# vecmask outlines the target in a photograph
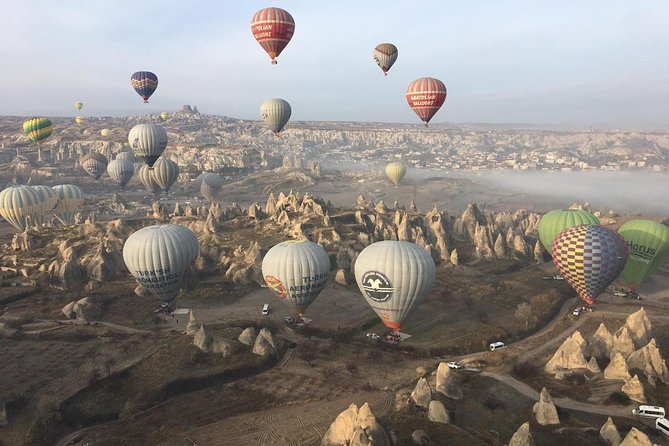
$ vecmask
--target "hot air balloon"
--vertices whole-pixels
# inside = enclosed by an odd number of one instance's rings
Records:
[[[100,132],[101,136],[106,137],[110,137],[111,135],[111,130],[107,128],[100,130]]]
[[[577,209],[564,209],[560,210],[552,210],[541,217],[538,226],[538,236],[541,243],[546,250],[551,253],[554,239],[558,234],[567,228],[584,224],[597,225],[600,223],[599,219],[589,212],[585,210]]]
[[[35,217],[39,215],[42,211],[43,205],[37,193],[31,186],[21,185],[7,187],[0,194],[0,215],[19,231],[24,231],[28,226],[25,218],[29,217],[35,222]]]
[[[397,59],[398,55],[398,51],[396,46],[390,43],[381,43],[375,47],[373,53],[373,57],[377,64],[382,70],[386,77],[388,71],[393,65]]]
[[[199,254],[199,243],[194,233],[189,229],[183,226],[175,224],[165,224],[145,227],[133,233],[126,241],[123,248],[123,258],[126,266],[137,282],[147,290],[164,301],[170,301],[175,298],[184,282],[184,277]]]
[[[200,189],[200,191],[203,197],[210,202],[214,201],[220,192],[224,183],[223,179],[217,174],[213,173],[209,173],[202,178],[202,183]]]
[[[553,262],[560,273],[584,301],[588,304],[593,304],[595,300],[616,278],[624,269],[627,259],[627,247],[624,240],[617,232],[598,225],[580,225],[568,228],[558,234],[553,242],[552,249]]]
[[[201,187],[203,178],[211,172],[203,172],[197,176],[193,181],[192,184],[194,193],[195,192],[199,192]]]
[[[283,99],[275,98],[264,100],[260,107],[260,113],[266,127],[272,131],[278,136],[280,132],[288,121],[291,115],[291,108],[289,103]]]
[[[135,160],[135,156],[133,150],[128,146],[123,146],[120,151],[116,154],[115,159],[123,160],[127,160],[133,162],[134,164]]]
[[[131,77],[131,85],[134,90],[144,99],[144,103],[148,103],[149,97],[154,93],[157,88],[158,84],[158,78],[154,73],[146,71],[140,71],[134,73]]]
[[[147,191],[153,194],[157,194],[161,190],[160,186],[153,175],[153,171],[145,164],[139,168],[138,173],[139,178],[142,184],[143,184]]]
[[[619,228],[618,232],[623,238],[627,244],[629,254],[622,276],[625,281],[632,291],[636,291],[641,283],[656,271],[669,255],[669,227],[651,220],[635,219],[625,223]]]
[[[168,140],[167,134],[162,126],[155,124],[139,124],[131,129],[128,136],[129,143],[133,150],[136,157],[142,160],[151,168],[166,148]]]
[[[75,118],[75,122],[80,125],[84,123],[85,122],[85,118],[81,116],[78,116]]]
[[[406,172],[406,166],[402,162],[396,161],[397,162],[392,162],[387,165],[385,171],[387,175],[396,186],[400,183]]]
[[[100,178],[104,173],[107,170],[108,162],[107,158],[103,154],[94,152],[82,156],[80,160],[80,164],[85,171],[96,180]]]
[[[46,118],[40,117],[27,119],[23,124],[23,129],[29,139],[36,143],[41,144],[51,135],[52,131],[52,124],[50,120]]]
[[[167,120],[170,116],[168,112],[163,112],[159,114],[161,115],[160,116],[162,120]]]
[[[78,101],[74,103],[74,107],[78,110],[81,110],[83,106],[83,103]]]
[[[177,179],[179,174],[179,168],[177,164],[169,158],[161,157],[156,162],[154,165],[152,174],[154,179],[161,189],[167,192]]]
[[[129,182],[134,174],[134,166],[133,162],[126,159],[119,159],[117,158],[109,163],[107,167],[107,171],[110,177],[122,188]]]
[[[65,225],[72,225],[74,222],[74,215],[84,202],[84,196],[83,192],[79,187],[69,184],[64,185],[57,185],[52,188],[58,197],[58,202],[55,211],[56,217]]]
[[[265,282],[278,298],[286,300],[295,306],[296,311],[299,316],[303,316],[306,310],[325,286],[329,276],[331,266],[328,253],[319,245],[305,239],[279,243],[270,249],[265,256],[262,263],[262,272]]]
[[[262,9],[255,14],[251,23],[251,29],[254,37],[271,58],[271,64],[277,64],[275,58],[279,56],[283,50],[290,41],[293,35],[295,27],[295,23],[293,17],[286,11],[282,9],[274,7]]]
[[[406,93],[406,98],[409,105],[425,124],[426,128],[431,119],[437,112],[445,101],[447,94],[446,87],[442,81],[434,78],[427,77],[414,80],[409,86]]]
[[[32,186],[39,198],[41,205],[41,210],[34,218],[36,223],[41,225],[47,222],[49,213],[54,210],[58,203],[58,196],[51,187],[43,185]]]
[[[410,312],[421,303],[433,284],[435,276],[435,265],[433,259],[424,249],[413,243],[404,241],[393,241],[388,240],[374,243],[368,246],[359,254],[355,264],[355,273],[356,281],[364,298],[381,319],[385,325],[394,331],[399,332],[403,321]]]

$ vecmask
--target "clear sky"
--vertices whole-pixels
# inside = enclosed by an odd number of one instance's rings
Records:
[[[432,122],[466,122],[607,125],[616,127],[669,129],[669,0],[434,0],[327,1],[307,0],[265,2],[242,0],[65,0],[55,3],[45,0],[2,0],[0,36],[0,114],[75,116],[74,101],[84,101],[83,115],[122,115],[177,110],[184,104],[198,105],[200,112],[259,120],[259,104],[268,97],[279,97],[291,102],[294,120],[419,122],[404,98],[407,85],[417,77],[432,76],[445,82],[449,98]],[[288,10],[296,20],[295,35],[274,66],[250,33],[250,19],[258,9],[274,5]],[[129,85],[130,74],[143,69],[157,73],[160,84],[147,106]],[[380,42],[393,42],[399,49],[398,60],[386,79],[372,58],[372,49]]]

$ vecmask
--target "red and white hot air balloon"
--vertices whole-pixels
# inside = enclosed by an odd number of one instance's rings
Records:
[[[406,98],[409,105],[420,118],[425,122],[426,128],[430,120],[434,116],[444,103],[447,96],[447,92],[445,84],[441,81],[434,78],[426,77],[414,80],[409,86],[406,93]]]
[[[271,64],[277,64],[275,58],[278,57],[290,41],[293,35],[295,27],[295,23],[293,17],[286,11],[282,9],[274,7],[262,9],[255,14],[251,23],[251,30],[255,38],[272,59]]]

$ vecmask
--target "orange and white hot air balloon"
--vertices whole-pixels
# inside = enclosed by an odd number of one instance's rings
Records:
[[[295,27],[295,23],[293,17],[286,11],[282,9],[274,7],[269,7],[258,11],[254,16],[251,23],[251,30],[255,38],[271,58],[271,64],[277,64],[275,58],[278,57],[290,41],[293,35]]]
[[[425,123],[426,128],[431,119],[441,107],[445,101],[447,96],[447,92],[445,84],[441,81],[434,78],[426,77],[414,80],[409,86],[406,93],[407,102],[414,111]]]

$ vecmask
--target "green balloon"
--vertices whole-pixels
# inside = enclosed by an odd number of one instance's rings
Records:
[[[636,290],[643,281],[655,272],[658,267],[662,264],[669,254],[669,227],[651,220],[637,219],[628,221],[620,227],[618,232],[626,241],[629,253],[627,262],[622,274],[624,280],[632,290]]]
[[[599,219],[589,212],[585,210],[567,209],[561,210],[553,210],[543,215],[539,223],[538,228],[539,240],[548,253],[552,253],[552,244],[557,235],[565,229],[583,224],[596,225],[600,223]]]

